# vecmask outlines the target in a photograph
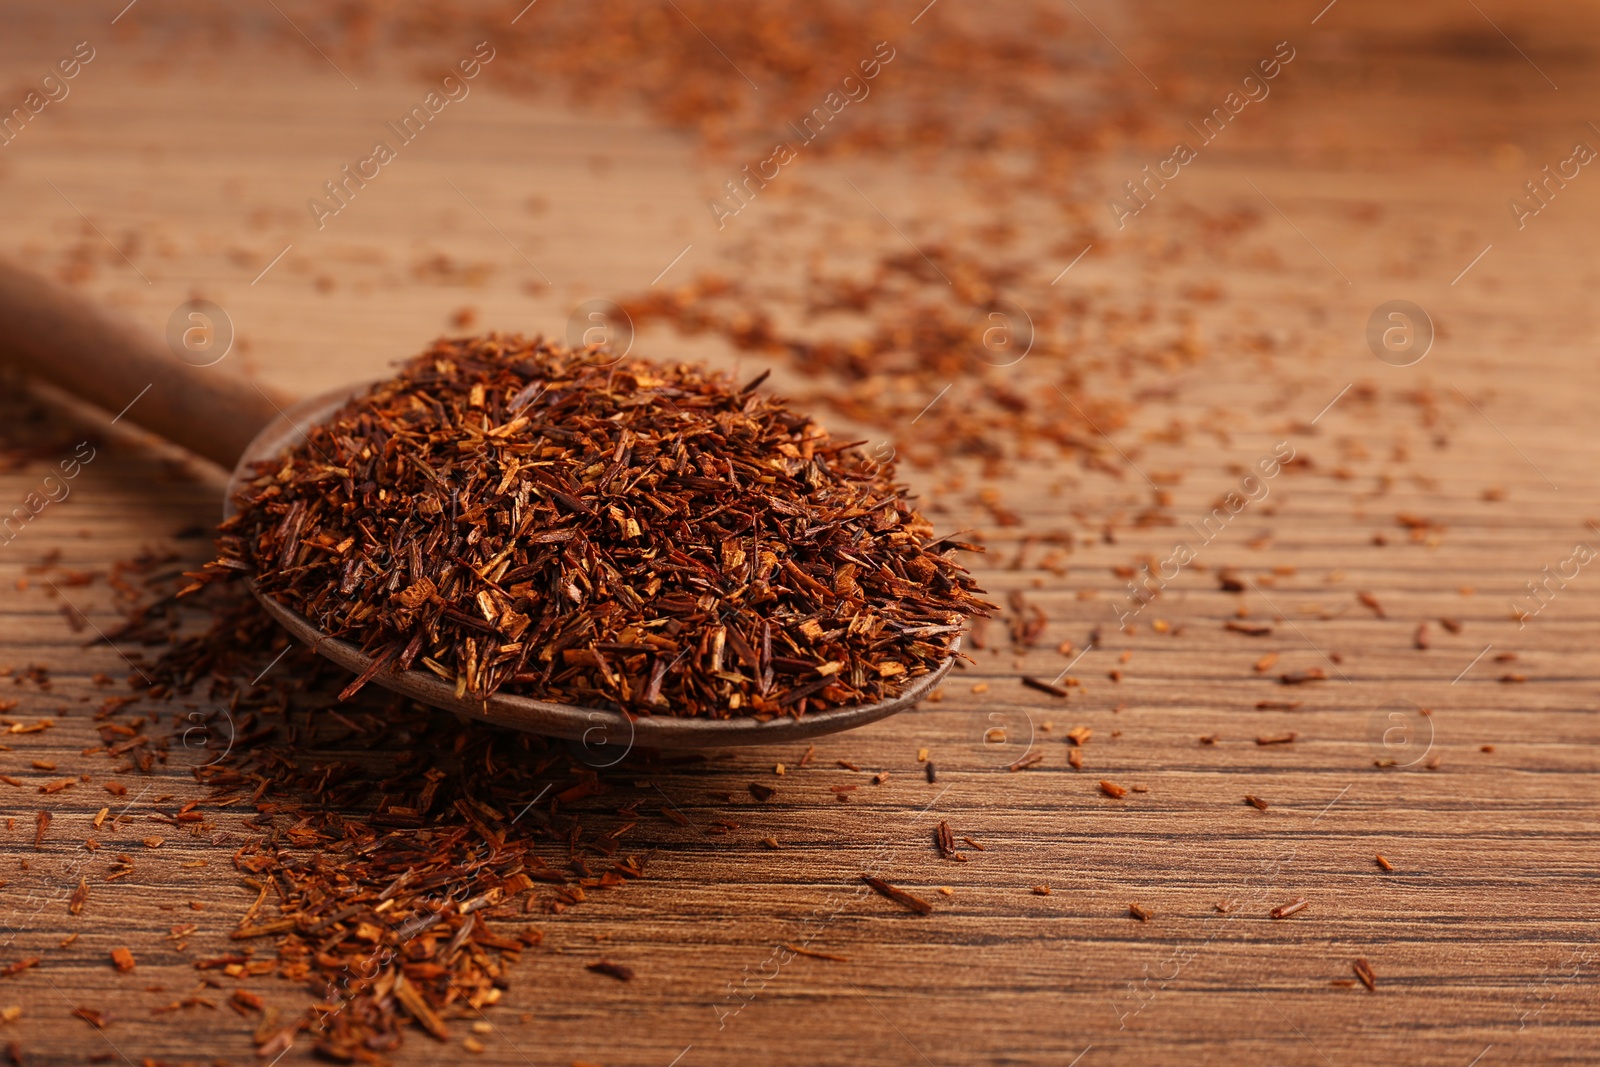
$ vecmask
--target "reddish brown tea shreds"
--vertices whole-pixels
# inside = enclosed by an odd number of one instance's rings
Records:
[[[561,702],[685,716],[775,715],[887,699],[946,660],[966,614],[985,610],[965,569],[945,555],[962,545],[938,542],[886,465],[873,463],[780,400],[687,365],[663,366],[496,335],[438,342],[388,380],[343,407],[284,457],[258,466],[221,533],[210,576],[249,571],[261,590],[305,615],[323,632],[356,642],[386,668],[430,670],[474,697],[505,691]]]
[[[1029,295],[1021,268],[951,246],[929,244],[923,255],[888,252],[878,255],[869,278],[814,275],[797,295],[794,309],[746,284],[708,271],[670,292],[650,290],[621,301],[631,321],[641,328],[659,322],[689,337],[712,336],[763,359],[783,360],[820,384],[803,398],[845,418],[892,431],[898,453],[916,466],[943,467],[953,455],[989,464],[1024,455],[1076,457],[1084,464],[1117,471],[1121,457],[1101,444],[1100,438],[1128,424],[1132,405],[1118,398],[1090,394],[1084,381],[1098,369],[1086,352],[1109,345],[1088,326],[1095,318],[1085,297],[1073,297],[1063,313]],[[1028,367],[1052,375],[1056,387],[1030,387],[1015,364],[983,348],[983,324],[993,321],[972,312],[993,310],[1011,298],[1028,301],[1035,315],[1027,355]],[[871,323],[855,334],[817,338],[812,330],[784,329],[785,311],[812,319],[837,311],[869,316]],[[1171,368],[1199,361],[1198,347],[1184,343],[1116,357],[1125,373],[1143,365]],[[929,406],[929,398],[952,379],[962,382],[962,404]]]
[[[934,909],[932,904],[877,877],[863,874],[862,879],[873,889],[886,898],[900,904],[919,915],[931,914]]]
[[[323,1058],[339,1062],[383,1062],[413,1027],[444,1041],[463,1015],[474,1019],[501,997],[520,952],[541,942],[530,913],[558,913],[594,894],[643,878],[645,858],[624,853],[623,836],[641,818],[632,805],[642,796],[580,764],[557,743],[466,722],[373,689],[341,704],[335,694],[350,676],[309,650],[295,646],[236,580],[216,583],[189,602],[206,610],[209,623],[187,637],[177,629],[169,595],[135,612],[116,638],[167,645],[154,659],[138,658],[147,700],[197,698],[227,714],[172,718],[181,734],[150,737],[136,752],[155,750],[161,762],[184,758],[208,792],[205,802],[184,807],[201,831],[225,812],[252,812],[232,862],[256,895],[231,934],[232,950],[194,963],[204,973],[274,974],[307,987],[316,997],[302,1015],[264,1012],[254,1032],[265,1061],[293,1044],[311,1044]],[[205,721],[206,746],[194,750],[193,722]]]
[[[331,52],[360,62],[409,50],[429,79],[451,69],[480,39],[494,48],[486,73],[499,90],[522,95],[563,95],[584,106],[641,107],[659,124],[691,132],[704,146],[771,153],[775,138],[811,154],[903,154],[917,150],[964,150],[976,153],[1028,152],[1042,176],[1060,183],[1070,161],[1149,123],[1134,102],[1147,87],[1132,70],[1098,59],[1096,45],[1057,6],[1037,0],[1006,4],[1001,12],[936,6],[925,15],[876,0],[769,0],[758,7],[732,0],[599,0],[577,5],[536,5],[520,13],[492,0],[437,0],[398,6],[379,0],[350,0],[337,6],[285,1],[286,14]],[[265,29],[299,51],[305,40],[290,28],[250,24],[242,15],[210,5],[179,4],[148,16],[153,27],[187,35]],[[842,107],[840,89],[858,96],[842,121],[819,127],[813,108]],[[737,63],[709,62],[704,27]]]

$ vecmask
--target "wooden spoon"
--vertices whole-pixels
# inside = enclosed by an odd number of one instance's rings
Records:
[[[341,389],[299,403],[205,363],[208,359],[186,360],[128,320],[18,266],[0,260],[0,361],[155,433],[231,471],[223,512],[230,515],[240,479],[254,476],[251,464],[279,455],[366,385]],[[722,719],[629,715],[620,711],[554,703],[499,692],[485,699],[457,698],[454,687],[430,672],[379,670],[372,681],[405,696],[469,717],[516,729],[580,742],[590,762],[616,762],[635,744],[657,748],[692,748],[796,741],[864,725],[916,704],[942,680],[955,660],[953,653],[937,670],[917,678],[892,700],[761,721],[750,717]],[[373,662],[356,644],[323,635],[306,617],[259,590],[252,580],[249,587],[269,613],[296,638],[354,674],[364,673]]]

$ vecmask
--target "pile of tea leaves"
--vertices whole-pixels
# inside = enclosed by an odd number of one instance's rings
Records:
[[[511,336],[440,340],[386,381],[348,402],[282,457],[257,465],[218,536],[219,556],[199,578],[250,573],[261,590],[307,617],[321,632],[359,644],[375,665],[345,691],[351,695],[380,670],[426,669],[454,684],[457,695],[481,698],[502,691],[556,702],[687,717],[778,716],[888,699],[947,659],[966,616],[990,609],[950,552],[974,547],[935,536],[886,465],[875,462],[778,399],[698,367],[619,359],[602,350],[572,350]]]
[[[108,775],[142,777],[141,798],[165,771],[188,770],[205,790],[198,798],[151,813],[196,837],[228,845],[245,895],[223,951],[191,960],[203,985],[154,1009],[155,1014],[217,1004],[217,991],[252,1024],[260,1063],[275,1062],[297,1044],[330,1062],[387,1063],[413,1031],[481,1053],[483,1043],[460,1032],[500,1001],[524,952],[542,944],[540,920],[645,878],[650,849],[631,845],[630,830],[655,818],[672,823],[645,784],[664,761],[640,750],[617,773],[602,772],[582,761],[584,749],[463,719],[371,687],[347,701],[337,699],[351,675],[292,639],[245,590],[242,578],[214,582],[178,606],[172,556],[149,556],[121,567],[135,601],[104,641],[144,649],[129,655],[131,696],[112,696],[96,718]],[[316,995],[304,1008],[269,1003],[268,975],[297,983]],[[87,886],[74,907],[102,917],[118,906]],[[199,925],[172,927],[178,950]],[[112,777],[104,785],[116,797],[130,794]],[[636,806],[653,796],[659,816]],[[123,874],[134,870],[132,857],[118,856]]]

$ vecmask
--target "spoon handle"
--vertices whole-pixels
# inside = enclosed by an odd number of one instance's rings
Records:
[[[216,366],[194,366],[136,323],[22,267],[0,259],[0,361],[126,419],[231,471],[250,440],[286,406],[288,401]]]

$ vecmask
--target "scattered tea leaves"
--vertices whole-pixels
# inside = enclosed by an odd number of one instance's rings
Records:
[[[918,914],[925,915],[933,911],[932,904],[904,890],[898,888],[879,878],[863,874],[862,879],[876,892]]]
[[[586,969],[594,973],[605,975],[624,982],[630,981],[636,976],[633,969],[625,965],[606,960],[603,960],[587,965]]]
[[[1061,698],[1067,698],[1070,694],[1069,690],[1053,683],[1029,676],[1022,676],[1021,681],[1024,686]]]

